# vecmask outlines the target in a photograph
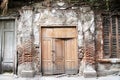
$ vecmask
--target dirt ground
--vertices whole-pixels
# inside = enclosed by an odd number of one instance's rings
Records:
[[[1,74],[0,76],[0,80],[120,80],[120,76],[118,75],[111,75],[102,77],[90,78],[84,78],[83,76],[73,75],[61,75],[47,76],[43,76],[37,75],[33,78],[22,78],[12,74],[6,73],[5,74]]]

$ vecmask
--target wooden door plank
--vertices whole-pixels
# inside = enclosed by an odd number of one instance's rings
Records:
[[[54,65],[54,74],[60,74],[65,72],[64,69],[65,64],[64,66],[65,62],[64,64],[64,40],[60,39],[55,39],[55,52],[53,52],[55,55],[55,62],[53,63]]]
[[[77,49],[77,43],[76,39],[67,39],[65,43],[65,70],[67,71],[64,71],[68,74],[76,74],[78,69],[78,62]]]
[[[52,57],[52,40],[48,38],[42,38],[42,68],[43,74],[53,74],[53,70]]]
[[[76,30],[76,28],[43,28],[42,31],[43,35],[42,33],[42,37],[46,37],[57,38],[73,38],[77,37],[76,33],[77,35]]]
[[[117,16],[115,22],[116,20],[116,45],[117,49],[116,47],[117,52],[118,53],[116,53],[118,58],[120,58],[119,47],[119,40],[118,27],[118,18]]]
[[[77,36],[76,33],[76,28],[54,28],[53,32],[54,31],[53,37],[56,38],[75,38]]]
[[[53,29],[51,28],[42,28],[42,35],[40,35],[44,38],[52,38],[53,34]]]
[[[112,18],[110,18],[110,22],[109,35],[109,58],[112,54]]]

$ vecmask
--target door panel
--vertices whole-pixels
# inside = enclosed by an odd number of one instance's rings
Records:
[[[10,21],[4,21],[4,29],[11,30],[9,29],[14,29],[15,27],[14,28],[15,24],[13,20],[8,20]]]
[[[56,39],[54,40],[55,42],[55,52],[52,53],[55,54],[55,62],[53,63],[54,65],[54,74],[58,74],[66,72],[64,70],[64,63],[65,65],[64,60],[64,40],[60,39]]]
[[[7,32],[9,31],[5,32],[4,33],[4,49],[3,54],[4,52],[3,57],[3,62],[13,62],[13,57],[14,45],[13,47],[14,43],[14,32],[10,31],[12,32]]]
[[[78,69],[78,63],[77,50],[77,46],[76,48],[77,44],[76,41],[77,43],[76,39],[68,39],[66,40],[65,41],[65,61],[66,65],[65,63],[65,69],[67,74],[76,74]]]
[[[44,38],[42,40],[42,68],[43,74],[52,74],[53,73],[53,69],[52,58],[52,39]]]

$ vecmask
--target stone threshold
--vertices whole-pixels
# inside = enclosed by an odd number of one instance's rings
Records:
[[[100,62],[111,63],[120,63],[120,59],[116,58],[112,58],[108,59],[99,59],[96,61]]]

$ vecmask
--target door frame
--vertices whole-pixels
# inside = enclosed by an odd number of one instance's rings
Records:
[[[13,73],[16,74],[17,74],[17,60],[18,62],[17,57],[17,47],[16,42],[17,44],[16,40],[17,36],[17,26],[16,28],[17,24],[17,17],[0,17],[0,21],[4,21],[9,20],[7,21],[12,20],[14,20],[15,25],[14,28],[15,29],[14,32],[14,44],[15,42],[14,46],[15,44],[14,50],[16,51],[13,51],[13,52],[14,56],[13,54],[14,59],[13,64]],[[1,43],[2,40],[3,34],[3,30],[2,32],[3,27],[0,27],[0,36],[1,34],[0,40],[0,44],[1,44],[0,47],[0,73],[4,72],[2,70],[2,58],[3,54],[2,47],[2,41]]]
[[[39,57],[40,61],[39,59],[40,63],[40,67],[39,68],[41,73],[43,73],[42,70],[42,28],[75,28],[76,30],[76,36],[77,34],[76,38],[76,42],[77,46],[76,44],[77,48],[76,46],[78,52],[78,30],[77,26],[62,26],[64,25],[60,26],[53,26],[55,25],[51,26],[43,26],[45,25],[42,26],[38,25],[40,26],[39,31],[39,50],[40,52]],[[77,68],[79,64],[80,63],[78,63]],[[76,53],[78,53],[77,51]],[[78,61],[77,60],[77,62],[78,62]]]

